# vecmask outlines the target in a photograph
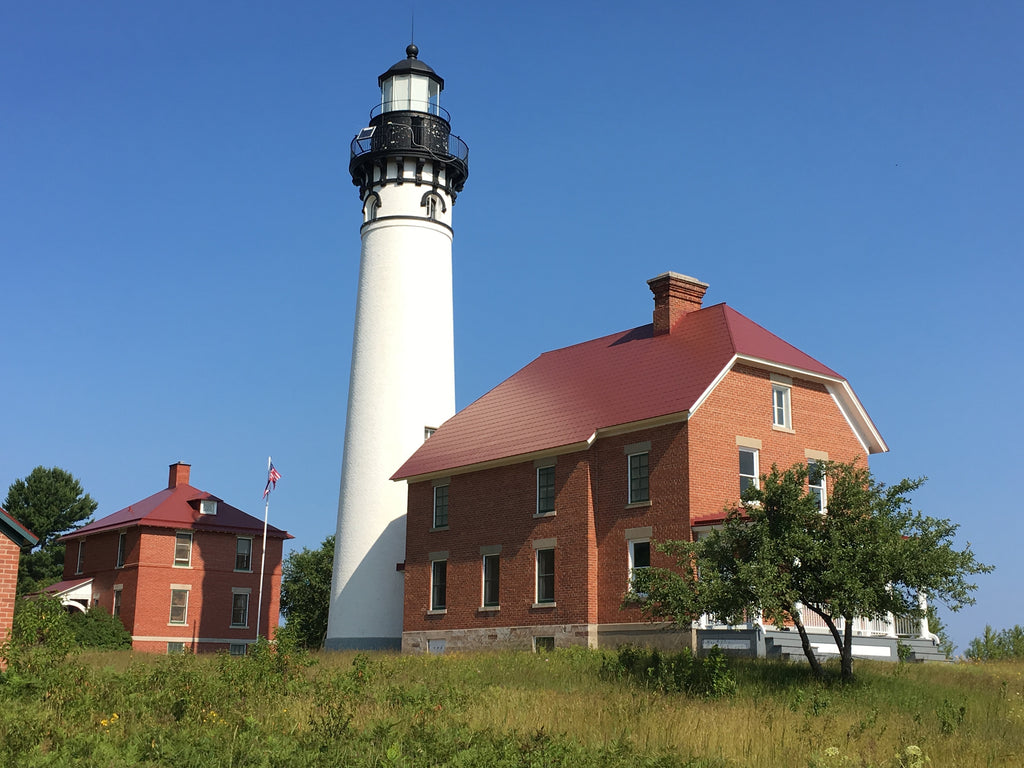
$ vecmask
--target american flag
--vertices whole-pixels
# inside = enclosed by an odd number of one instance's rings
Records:
[[[273,489],[276,489],[276,482],[281,479],[281,474],[276,469],[272,463],[269,466],[268,478],[266,486],[263,494],[263,498],[266,498]]]

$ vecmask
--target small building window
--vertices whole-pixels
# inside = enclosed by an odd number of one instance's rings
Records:
[[[426,426],[424,429],[424,440],[426,440],[433,436],[437,428],[435,427]]]
[[[739,484],[741,497],[746,488],[751,487],[759,488],[758,455],[758,450],[753,448],[743,447],[739,447]]]
[[[251,559],[253,540],[248,537],[238,537],[236,541],[236,554],[235,571],[251,572],[252,568],[252,563]]]
[[[500,580],[500,555],[496,554],[483,555],[483,586],[482,605],[485,607],[495,607],[499,606]]]
[[[824,473],[821,468],[820,464],[814,459],[808,459],[808,481],[809,491],[816,499],[819,511],[825,511],[827,503],[826,490],[825,485],[826,481]]]
[[[791,387],[779,384],[773,384],[772,388],[773,408],[773,426],[785,429],[792,429],[791,404]]]
[[[123,588],[122,585],[114,585],[113,597],[112,614],[114,616],[120,616],[121,612]]]
[[[126,542],[127,534],[124,530],[119,533],[116,558],[116,568],[123,568],[125,561]]]
[[[79,541],[75,575],[83,573],[84,567],[85,545],[85,540],[83,539]]]
[[[649,485],[649,454],[645,452],[628,455],[629,492],[629,503],[645,502],[650,500]]]
[[[217,515],[217,501],[214,499],[202,499],[200,502],[200,514],[205,515]]]
[[[229,655],[234,656],[246,656],[247,644],[243,643],[233,643],[229,645]]]
[[[537,469],[537,514],[543,514],[555,512],[555,466],[546,466]]]
[[[555,603],[555,549],[537,549],[536,554],[536,603]]]
[[[171,598],[169,624],[182,625],[187,624],[187,614],[189,589],[171,588]]]
[[[649,540],[635,540],[629,542],[629,590],[633,593],[634,578],[637,572],[643,570],[650,568],[651,545]]]
[[[233,591],[232,602],[231,627],[242,628],[247,627],[248,620],[249,598],[250,596],[248,591]]]
[[[192,532],[176,532],[175,546],[173,566],[177,567],[190,567],[192,543]]]
[[[448,526],[449,496],[449,489],[448,485],[439,485],[434,487],[433,528],[443,528]]]
[[[184,642],[167,642],[167,655],[181,654],[185,652],[186,647]]]
[[[436,560],[431,562],[431,595],[430,610],[435,611],[442,611],[446,610],[446,588],[447,560]]]

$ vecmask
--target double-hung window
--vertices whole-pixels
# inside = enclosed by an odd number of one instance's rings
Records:
[[[739,485],[741,496],[748,487],[759,488],[758,457],[758,450],[753,448],[745,447],[739,447]]]
[[[75,575],[83,573],[84,568],[85,546],[85,539],[80,539],[78,547],[78,551]]]
[[[127,534],[124,530],[119,533],[116,558],[116,568],[123,568],[125,561],[126,542]]]
[[[825,476],[818,461],[812,459],[808,459],[808,482],[809,492],[816,498],[819,511],[824,511],[827,505],[826,490],[825,484],[826,482]]]
[[[537,468],[537,514],[545,514],[555,512],[555,466],[545,466]]]
[[[482,603],[483,607],[495,607],[499,606],[500,569],[500,554],[487,554],[483,556],[483,586]]]
[[[112,615],[116,616],[120,616],[122,604],[123,585],[114,585],[113,598]]]
[[[446,483],[445,485],[438,485],[434,487],[433,524],[433,528],[443,528],[448,526],[449,498],[449,488]]]
[[[446,593],[447,563],[447,559],[440,559],[431,561],[431,593],[430,610],[435,611],[442,611],[446,610]]]
[[[536,549],[536,600],[537,604],[546,603],[553,603],[555,599],[555,549]]]
[[[630,454],[628,457],[629,503],[645,502],[650,500],[649,483],[649,456],[648,452]]]
[[[188,605],[189,589],[172,586],[171,595],[169,623],[176,625],[183,625],[187,623],[187,611]]]
[[[791,395],[791,387],[787,379],[785,382],[781,381],[773,381],[772,388],[772,422],[774,427],[788,430],[792,430]]]
[[[249,600],[250,594],[248,589],[233,589],[232,600],[231,626],[236,628],[241,627],[247,627],[248,621]]]
[[[190,567],[191,562],[192,536],[192,532],[176,532],[175,545],[173,566],[177,567]]]
[[[634,580],[637,573],[650,568],[651,545],[649,540],[631,540],[629,543],[629,587],[630,591],[634,591]]]
[[[253,539],[248,537],[238,537],[236,541],[236,553],[235,570],[238,571],[250,572],[252,563],[251,559],[252,551]]]

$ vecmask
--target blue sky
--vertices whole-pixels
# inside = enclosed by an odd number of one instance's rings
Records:
[[[423,58],[446,80],[442,102],[470,150],[470,177],[454,211],[457,402],[461,408],[544,351],[649,322],[653,302],[645,280],[669,269],[708,281],[707,303],[726,302],[847,377],[892,449],[870,463],[881,480],[928,475],[915,505],[961,524],[961,537],[998,570],[979,580],[978,605],[944,617],[960,650],[985,626],[1024,623],[1020,519],[1012,490],[1023,474],[1021,399],[1024,151],[1024,7],[1017,3],[877,2],[840,8],[815,3],[448,3],[416,10],[415,37]],[[316,546],[335,526],[359,252],[360,202],[347,174],[349,143],[379,96],[375,78],[404,55],[411,23],[393,4],[207,2],[139,3],[0,3],[0,300],[5,326],[0,367],[0,493],[39,464],[75,473],[106,515],[164,487],[168,463],[191,462],[193,483],[258,516],[269,453],[284,476],[271,504],[271,521],[295,534],[294,546]]]

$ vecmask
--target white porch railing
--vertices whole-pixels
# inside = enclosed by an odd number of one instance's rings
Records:
[[[889,613],[885,619],[854,618],[852,626],[854,636],[901,637],[913,638],[922,637],[930,637],[926,620],[906,617],[897,617]],[[693,624],[697,629],[730,629],[777,628],[764,621],[761,616],[752,617],[749,621],[737,624],[728,624],[709,614],[704,614]],[[830,632],[825,622],[814,610],[802,609],[801,616],[805,629],[810,634],[824,634]],[[837,631],[845,632],[845,620],[841,617],[835,621]]]

